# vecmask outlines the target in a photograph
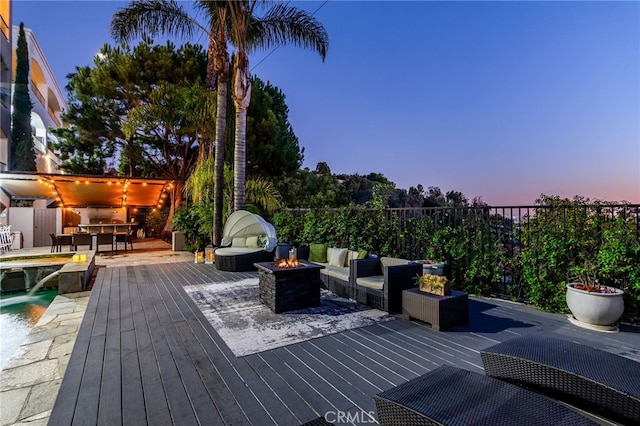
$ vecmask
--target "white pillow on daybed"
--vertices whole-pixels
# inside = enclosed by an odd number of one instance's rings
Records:
[[[248,236],[246,239],[246,247],[251,248],[258,248],[258,237],[257,235],[255,236]]]

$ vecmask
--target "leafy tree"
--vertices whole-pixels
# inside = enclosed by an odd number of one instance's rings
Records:
[[[234,210],[245,208],[246,144],[247,112],[251,97],[251,84],[248,52],[256,48],[270,48],[274,46],[289,43],[317,51],[324,61],[328,46],[328,36],[323,26],[311,15],[292,6],[281,4],[271,6],[263,17],[258,17],[254,14],[258,0],[237,0],[227,2],[230,20],[230,38],[236,48],[236,56],[233,65],[233,100],[235,108],[234,190]]]
[[[62,128],[52,129],[52,133],[58,137],[59,143],[52,143],[52,146],[58,151],[58,156],[62,161],[60,168],[66,172],[74,174],[84,174],[99,175],[110,174],[107,170],[107,159],[113,155],[113,149],[104,149],[100,144],[92,143],[85,143],[81,142],[82,138],[77,126],[74,125],[68,128]],[[112,174],[115,171],[111,170]]]
[[[255,77],[252,77],[251,100],[247,113],[247,177],[255,179],[259,176],[272,179],[275,184],[283,177],[293,175],[300,167],[302,163],[304,150],[300,148],[298,140],[288,119],[289,110],[285,102],[285,95],[280,89]],[[231,160],[229,154],[227,158]]]
[[[187,44],[177,49],[170,41],[165,45],[151,46],[151,40],[145,40],[135,47],[112,48],[105,45],[94,61],[94,66],[79,68],[75,74],[70,75],[68,111],[64,115],[64,120],[74,125],[70,130],[57,130],[63,169],[77,172],[95,172],[118,154],[121,162],[113,167],[130,176],[157,177],[180,180],[187,177],[195,163],[199,146],[211,131],[208,121],[202,120],[208,108],[213,108],[200,83],[206,74],[206,58],[200,46]],[[183,195],[179,184],[172,194],[172,206],[179,207]],[[171,227],[171,208],[166,227]]]
[[[465,207],[469,205],[468,200],[462,192],[452,190],[447,192],[445,198],[447,206],[454,207]]]
[[[32,104],[29,93],[29,66],[28,47],[24,30],[24,23],[20,22],[19,37],[18,35],[16,54],[16,64],[15,87],[13,97],[13,108],[11,138],[10,159],[10,169],[22,171],[36,171],[36,166],[31,127],[31,116]]]
[[[439,187],[430,186],[427,191],[423,205],[425,207],[437,207],[446,205],[446,200],[444,195]]]
[[[349,196],[345,186],[340,182],[336,176],[330,173],[319,173],[318,170],[322,170],[326,163],[319,163],[315,173],[307,169],[299,170],[292,176],[284,178],[279,187],[288,207],[315,208],[331,208],[348,205],[349,203]]]
[[[163,82],[153,89],[150,95],[149,102],[134,107],[123,121],[122,125],[126,136],[136,140],[145,164],[149,164],[151,170],[156,174],[175,180],[176,184],[175,190],[171,192],[172,201],[165,230],[169,230],[174,212],[174,206],[180,207],[183,196],[183,183],[193,169],[197,160],[198,143],[199,137],[205,130],[201,126],[206,123],[199,120],[200,115],[194,107],[192,93],[200,88],[197,82],[189,88],[180,87],[170,83]],[[206,97],[204,91],[200,90],[201,96]]]

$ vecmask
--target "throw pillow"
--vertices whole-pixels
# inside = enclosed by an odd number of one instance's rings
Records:
[[[329,266],[340,267],[344,267],[346,257],[348,253],[348,249],[344,248],[334,248],[330,258],[329,261]]]
[[[246,247],[246,239],[243,237],[234,237],[232,240],[232,247]]]
[[[266,235],[264,234],[262,234],[257,237],[257,247],[264,248],[268,247],[267,246],[268,241]]]
[[[326,257],[327,259],[327,263],[329,262],[333,255],[334,250],[338,250],[337,249],[336,247],[331,247],[327,248],[327,253]]]
[[[326,244],[320,244],[316,243],[314,244],[310,244],[310,248],[309,261],[317,262],[322,263],[327,263],[327,249]]]
[[[258,236],[250,236],[246,238],[246,247],[253,248],[258,248]]]
[[[349,250],[345,260],[345,264],[344,265],[345,267],[349,267],[350,265],[350,261],[358,259],[358,252]]]
[[[367,256],[367,251],[362,249],[360,250],[358,250],[358,255],[357,259],[365,259]]]

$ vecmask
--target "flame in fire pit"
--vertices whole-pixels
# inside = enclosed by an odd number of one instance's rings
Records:
[[[301,264],[297,259],[293,260],[292,260],[284,258],[281,259],[273,265],[279,268],[293,268],[301,266]]]

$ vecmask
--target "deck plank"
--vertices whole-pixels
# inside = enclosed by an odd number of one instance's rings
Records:
[[[72,365],[74,368],[67,368],[56,399],[50,418],[50,423],[63,425],[72,423],[85,365],[87,358],[91,334],[95,320],[95,312],[100,301],[99,292],[93,293],[88,302],[83,319],[79,328],[73,350],[70,356],[68,365]],[[105,278],[105,269],[100,269],[93,284],[99,287],[103,285]]]
[[[140,276],[136,272],[135,268],[127,269],[130,286],[130,294],[135,334],[136,351],[138,366],[133,365],[129,367],[134,370],[139,366],[144,405],[135,407],[132,400],[124,398],[126,410],[125,415],[134,416],[142,413],[128,414],[133,410],[138,410],[145,413],[147,424],[171,424],[165,420],[171,419],[169,410],[154,352],[153,347],[140,292],[146,290],[145,286],[139,280]],[[136,361],[132,355],[132,361]]]
[[[231,351],[183,288],[190,285],[241,280],[257,276],[256,272],[236,273],[218,271],[213,265],[184,263],[106,268],[99,271],[49,424],[147,424],[151,425],[190,424],[259,424],[298,425],[329,413],[344,412],[360,415],[354,424],[369,424],[376,420],[373,395],[445,364],[482,372],[479,350],[519,335],[542,332],[573,341],[577,341],[640,361],[640,333],[621,333],[606,336],[570,325],[563,316],[536,311],[526,306],[483,298],[469,298],[470,322],[440,333],[422,322],[396,319],[238,358]]]
[[[98,424],[105,425],[122,424],[122,399],[121,390],[122,386],[121,377],[121,344],[120,321],[121,317],[120,304],[121,299],[120,274],[121,270],[115,270],[112,276],[112,283],[117,283],[117,285],[111,285],[107,287],[109,291],[109,305],[107,311],[107,316],[105,350],[102,368],[102,377],[98,413]]]

